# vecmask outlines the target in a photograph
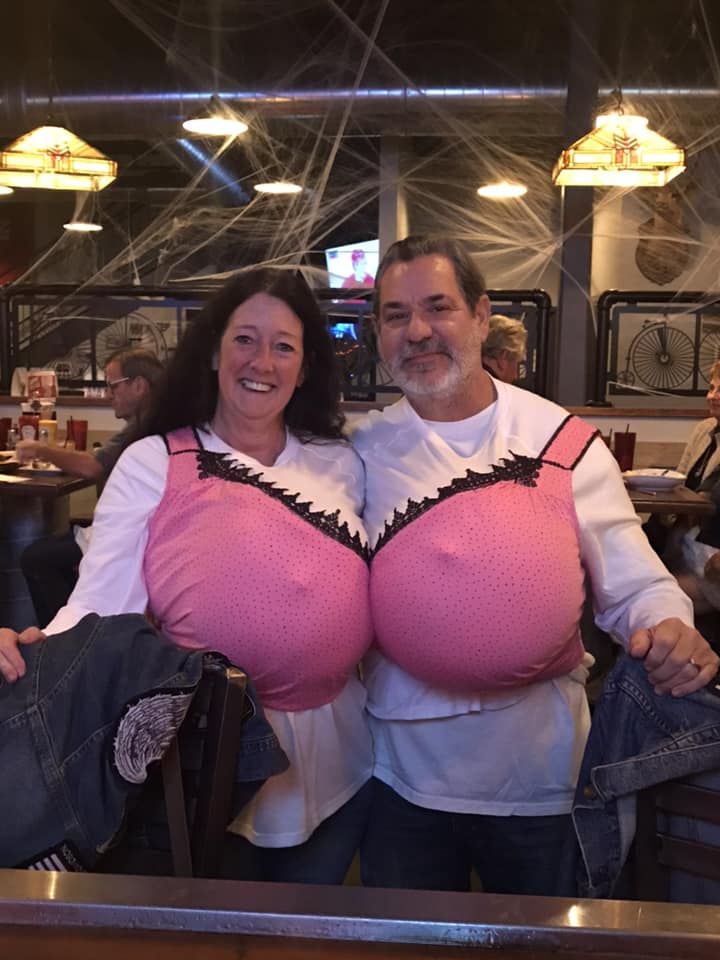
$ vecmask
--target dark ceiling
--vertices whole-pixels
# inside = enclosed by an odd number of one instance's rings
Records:
[[[641,88],[659,126],[671,125],[679,114],[701,126],[717,109],[718,62],[712,39],[720,34],[720,1],[705,0],[388,0],[373,47],[368,44],[384,4],[378,0],[38,0],[32,3],[5,1],[0,42],[4,66],[0,108],[0,136],[6,142],[47,119],[50,92],[53,117],[119,161],[120,176],[103,194],[103,203],[161,208],[198,173],[198,154],[179,144],[181,119],[204,104],[187,96],[214,92],[277,94],[303,90],[382,89],[461,87],[476,90],[472,97],[358,99],[346,117],[347,100],[249,103],[241,97],[231,101],[261,133],[223,158],[213,202],[238,206],[248,199],[254,174],[297,175],[312,162],[316,170],[335,156],[328,189],[343,190],[348,182],[377,171],[379,133],[407,136],[414,156],[425,159],[424,177],[451,182],[481,168],[493,139],[550,166],[566,135],[564,91],[571,73],[601,88]],[[355,213],[330,230],[329,239],[339,242],[374,230],[375,208],[359,202]],[[692,96],[656,96],[653,89],[686,87]],[[343,122],[343,147],[334,156],[334,133]],[[196,148],[206,153],[213,148],[201,143]],[[692,92],[704,87],[702,99]]]

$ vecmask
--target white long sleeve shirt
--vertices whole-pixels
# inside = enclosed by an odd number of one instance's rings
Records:
[[[365,674],[375,750],[375,774],[412,803],[433,809],[474,814],[535,816],[568,813],[590,724],[584,685],[590,656],[570,675],[494,694],[455,694],[420,681],[375,650],[367,656]],[[419,502],[470,469],[483,473],[512,453],[536,457],[568,412],[531,393],[495,381],[497,400],[479,414],[457,423],[424,422],[405,399],[381,412],[373,411],[358,424],[352,439],[365,464],[367,476],[365,522],[372,548],[396,509],[403,513],[410,498]],[[652,551],[625,490],[617,464],[602,440],[593,441],[573,472],[572,489],[579,526],[581,558],[591,584],[597,625],[624,644],[635,631],[674,616],[692,625],[692,604]]]
[[[284,848],[306,841],[318,825],[352,797],[372,775],[372,744],[364,708],[367,694],[357,678],[352,677],[336,700],[317,708],[294,712],[266,709],[268,719],[291,763],[288,771],[267,781],[230,828],[259,846]],[[142,567],[149,525],[165,491],[169,456],[163,440],[156,436],[140,440],[126,449],[117,462],[97,506],[89,548],[82,561],[78,583],[69,600],[44,631],[50,636],[70,628],[89,612],[107,615],[132,612],[144,614],[149,600]],[[203,444],[209,451],[225,453],[284,488],[301,492],[306,500],[327,511],[339,508],[352,533],[364,533],[359,517],[364,497],[364,475],[361,462],[349,445],[337,443],[302,444],[288,433],[286,446],[272,467],[265,466],[229,447],[213,433],[202,432]]]

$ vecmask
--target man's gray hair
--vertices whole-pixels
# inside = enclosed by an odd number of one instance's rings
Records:
[[[486,292],[485,280],[464,243],[447,237],[417,234],[391,244],[380,263],[376,274],[373,301],[374,314],[377,318],[380,305],[379,298],[380,285],[385,272],[396,263],[410,262],[420,257],[436,255],[447,258],[453,266],[461,293],[466,304],[470,310],[474,310],[480,297]]]
[[[151,387],[158,381],[164,370],[164,366],[155,353],[149,350],[135,347],[117,349],[105,362],[105,366],[112,362],[119,364],[123,376],[132,379],[136,377],[143,377]]]

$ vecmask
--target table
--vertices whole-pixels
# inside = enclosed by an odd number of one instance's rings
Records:
[[[653,493],[647,491],[628,488],[628,492],[636,512],[650,514],[670,514],[697,517],[712,515],[715,511],[715,505],[707,496],[695,492],[681,485],[674,488]]]
[[[39,539],[69,530],[69,494],[93,485],[94,481],[72,477],[66,474],[38,475],[31,470],[21,470],[12,474],[0,474],[0,626],[20,630],[36,622],[30,595],[20,568],[20,556],[25,547]]]

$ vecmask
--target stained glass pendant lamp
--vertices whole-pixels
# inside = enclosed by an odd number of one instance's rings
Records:
[[[27,188],[82,191],[102,190],[114,181],[117,175],[117,164],[64,127],[46,125],[36,128],[14,141],[0,153],[0,185]]]
[[[685,150],[649,128],[647,118],[620,110],[597,116],[595,129],[578,140],[561,153],[552,173],[553,183],[561,186],[662,187],[686,169]]]

